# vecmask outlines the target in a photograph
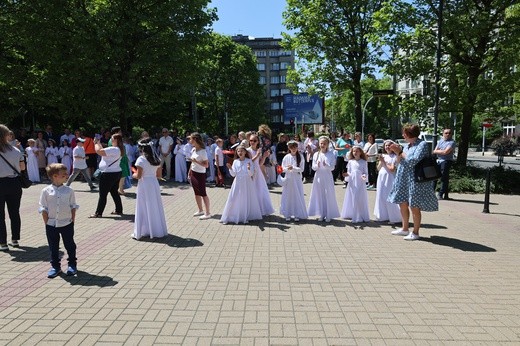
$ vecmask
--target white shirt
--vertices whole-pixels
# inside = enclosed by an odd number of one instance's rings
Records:
[[[86,169],[87,167],[86,161],[85,158],[85,151],[83,147],[77,146],[73,149],[73,160],[74,158],[73,164],[73,168],[82,169]]]
[[[49,218],[46,225],[57,227],[64,227],[72,222],[72,209],[77,209],[80,207],[76,204],[74,190],[68,186],[62,185],[60,186],[50,185],[42,189],[39,202],[39,213],[46,211]]]
[[[192,160],[203,161],[208,161],[207,153],[205,149],[198,150],[197,152],[195,148],[192,149],[191,158],[192,161],[191,166],[191,170],[195,172],[202,173],[206,173],[206,168],[200,164]]]
[[[12,178],[17,176],[20,169],[20,162],[23,162],[23,158],[22,154],[16,147],[12,147],[11,150],[7,150],[4,152],[0,152],[0,154],[15,168],[16,172],[0,157],[0,178],[8,177]]]
[[[101,160],[99,164],[99,169],[103,172],[109,173],[114,172],[120,172],[121,170],[120,164],[121,154],[119,147],[108,147],[103,149],[107,156],[101,156]]]
[[[377,160],[377,156],[378,150],[377,143],[370,144],[372,143],[368,142],[367,142],[364,147],[364,150],[367,156],[367,162],[376,162]]]
[[[168,136],[164,137],[164,136],[159,139],[159,145],[161,149],[161,154],[165,154],[169,155],[172,153],[171,152],[170,148],[174,148],[173,147],[174,142],[172,137],[170,136]]]
[[[222,166],[224,166],[224,158],[223,149],[217,146],[216,150],[215,148],[215,153],[216,159],[215,164],[221,167]],[[218,163],[217,161],[218,159]]]

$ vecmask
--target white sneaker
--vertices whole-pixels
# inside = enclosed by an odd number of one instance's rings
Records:
[[[420,238],[420,236],[412,232],[410,232],[410,233],[402,239],[412,241],[416,240],[419,240]]]
[[[286,222],[290,222],[291,220],[291,218],[286,218],[286,220],[285,218]]]
[[[324,221],[328,223],[332,222],[331,221],[331,219],[327,218],[325,218]]]
[[[405,231],[401,228],[398,229],[391,232],[392,235],[406,236],[410,233],[409,231]]]
[[[300,221],[300,219],[298,218],[294,218],[295,223],[296,222]]]
[[[201,216],[200,215],[199,220],[204,220],[209,219],[211,218],[211,214],[206,214]]]
[[[194,217],[204,215],[204,212],[203,211],[199,211],[193,214]]]

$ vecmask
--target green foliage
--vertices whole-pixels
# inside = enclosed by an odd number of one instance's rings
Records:
[[[487,169],[471,166],[454,165],[450,173],[450,191],[461,193],[484,193],[485,189]],[[502,194],[520,194],[520,172],[511,168],[505,168],[502,166],[496,166],[490,169],[491,175],[491,180],[490,189],[491,193]]]
[[[210,133],[225,133],[225,116],[227,112],[229,131],[230,133],[245,129],[257,128],[259,124],[266,121],[264,94],[263,88],[259,83],[259,73],[256,67],[256,59],[249,47],[235,43],[229,37],[216,34],[212,34],[204,47],[205,53],[204,68],[198,88],[197,99],[199,101],[200,119],[201,128]]]
[[[86,119],[101,127],[117,123],[124,128],[137,124],[168,124],[185,114],[189,100],[198,80],[197,75],[200,58],[197,54],[197,48],[209,32],[208,26],[215,18],[214,10],[207,8],[208,0],[172,0],[159,2],[148,0],[123,0],[58,1],[44,2],[36,0],[5,3],[6,11],[0,12],[0,21],[5,37],[0,52],[0,85],[9,96],[5,99],[0,99],[6,105],[0,111],[10,112],[22,106],[34,117],[38,127],[48,122],[78,126]]]
[[[512,156],[518,148],[519,147],[518,143],[517,138],[511,137],[501,137],[496,139],[492,142],[491,147],[494,150],[494,154],[500,156]]]

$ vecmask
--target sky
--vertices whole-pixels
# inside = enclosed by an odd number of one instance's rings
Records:
[[[286,5],[286,0],[212,0],[209,7],[217,8],[217,13],[219,20],[213,23],[213,30],[218,33],[226,35],[239,35],[252,36],[257,38],[262,37],[268,37],[281,38],[281,32],[285,32],[286,30],[282,23],[282,14]]]

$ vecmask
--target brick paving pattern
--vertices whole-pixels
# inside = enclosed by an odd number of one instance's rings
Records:
[[[179,344],[190,345],[285,345],[418,344],[520,344],[520,206],[518,196],[491,195],[490,214],[482,214],[484,195],[452,195],[454,201],[440,201],[440,212],[423,214],[422,241],[407,242],[389,233],[397,227],[375,221],[354,225],[344,220],[334,220],[329,224],[313,220],[287,223],[278,213],[248,225],[222,225],[218,221],[229,191],[219,188],[208,189],[214,215],[213,219],[201,221],[191,216],[196,209],[193,194],[188,185],[164,184],[162,189],[169,234],[167,238],[141,241],[131,239],[135,201],[135,186],[123,199],[125,216],[108,216],[114,208],[110,196],[103,219],[87,219],[97,204],[97,193],[91,193],[86,183],[76,182],[73,186],[79,206],[75,238],[78,248],[78,276],[47,279],[48,251],[43,224],[36,207],[42,183],[23,191],[21,248],[0,254],[0,345]],[[281,187],[271,189],[273,204],[279,208]],[[336,195],[341,207],[345,190],[336,185]],[[371,209],[376,191],[369,191]],[[305,184],[307,199],[311,184]]]

